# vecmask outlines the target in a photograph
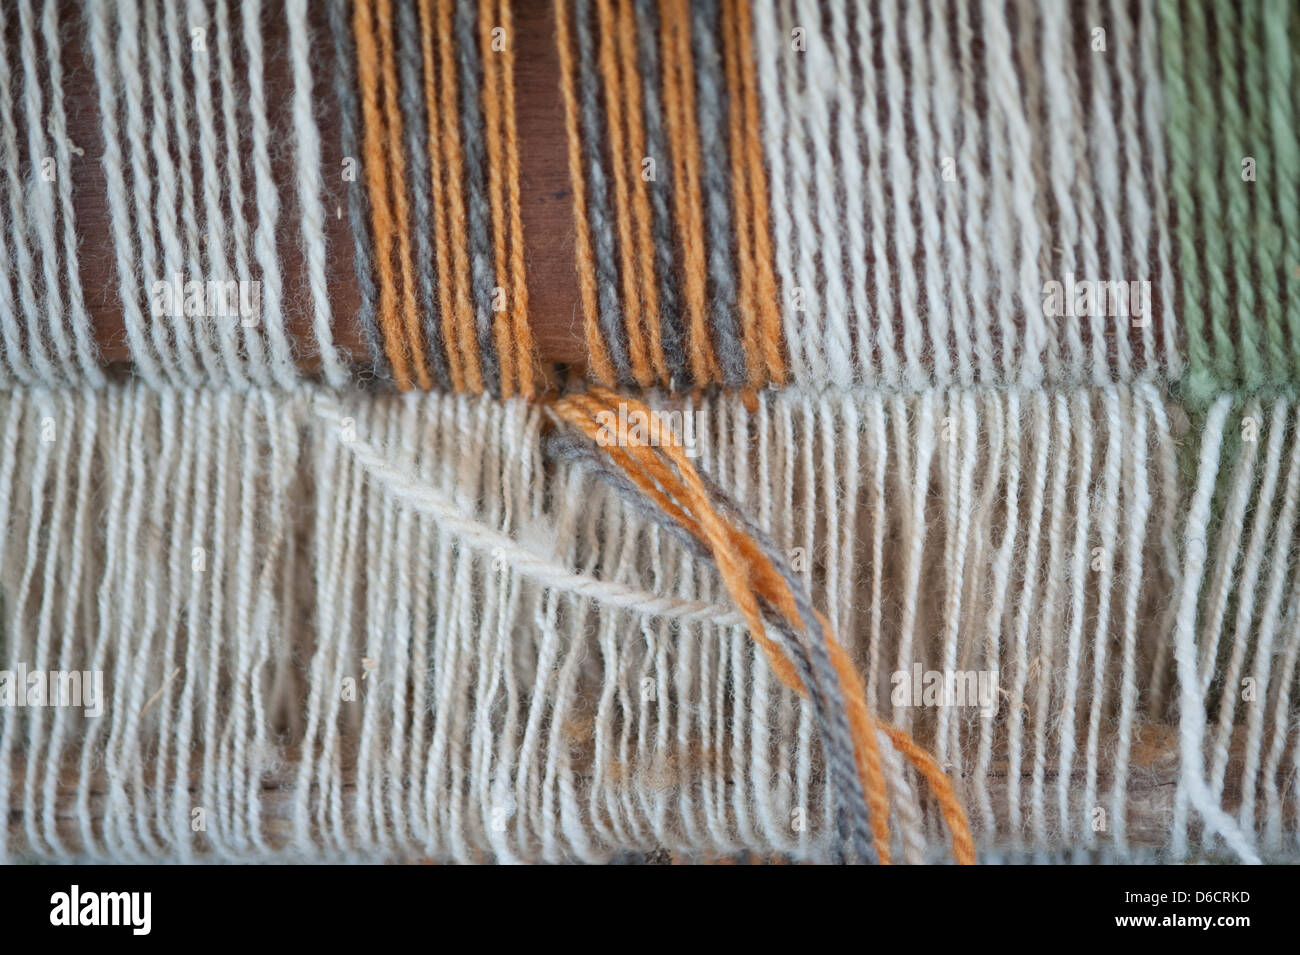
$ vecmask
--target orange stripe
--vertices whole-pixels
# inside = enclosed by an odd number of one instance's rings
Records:
[[[394,371],[397,389],[404,391],[411,387],[404,344],[396,313],[396,292],[392,264],[392,223],[388,200],[388,191],[382,132],[382,119],[378,102],[379,70],[371,7],[374,0],[358,0],[354,5],[354,23],[364,124],[363,156],[371,205],[377,262],[380,280],[379,326],[384,338],[384,347]]]
[[[483,76],[481,93],[488,157],[488,185],[494,246],[494,277],[498,287],[507,291],[506,307],[496,312],[493,319],[493,334],[499,362],[501,397],[511,397],[515,392],[514,354],[510,343],[511,329],[509,310],[514,306],[508,295],[509,289],[504,285],[507,256],[505,228],[505,215],[502,173],[503,136],[497,54],[492,48],[492,30],[494,26],[494,4],[482,1],[479,5],[479,31]]]
[[[506,162],[506,177],[509,190],[510,274],[513,329],[519,392],[526,399],[531,399],[535,392],[534,351],[529,315],[527,283],[523,252],[524,246],[520,193],[520,166],[518,152],[514,79],[514,34],[510,0],[499,0],[500,20],[506,32],[507,42],[503,57],[503,74]]]
[[[578,125],[578,105],[574,85],[574,62],[565,0],[554,0],[557,31],[557,43],[561,72],[561,91],[565,106],[569,169],[574,197],[574,215],[577,238],[577,268],[590,366],[593,375],[600,381],[611,385],[614,381],[613,368],[599,329],[596,301],[595,268],[586,208],[585,183],[582,172],[582,148]]]
[[[702,217],[702,198],[699,180],[700,155],[694,104],[694,72],[689,33],[689,10],[687,0],[660,0],[660,18],[663,32],[664,98],[668,132],[674,159],[674,186],[675,216],[681,231],[685,287],[688,310],[688,346],[693,376],[698,386],[718,378],[718,369],[706,323],[706,270]]]
[[[648,386],[651,380],[640,319],[640,303],[636,288],[637,274],[634,264],[635,248],[631,228],[627,174],[628,158],[625,147],[623,99],[615,48],[616,27],[610,0],[596,0],[601,38],[599,54],[600,69],[605,83],[605,104],[614,177],[616,221],[619,239],[621,280],[623,287],[624,321],[628,336],[631,368],[634,379],[643,387]]]
[[[456,391],[464,391],[465,377],[456,340],[456,328],[452,302],[452,284],[449,242],[447,238],[447,203],[444,193],[441,130],[435,80],[435,65],[432,46],[433,28],[432,0],[419,0],[419,9],[427,118],[427,135],[432,193],[436,266],[438,275],[437,289],[440,321],[452,387]]]
[[[387,146],[392,172],[392,186],[402,288],[403,309],[406,337],[415,368],[415,377],[420,387],[427,392],[432,386],[421,338],[415,293],[409,226],[409,211],[405,172],[405,160],[402,141],[402,121],[397,101],[397,80],[392,35],[392,19],[391,0],[378,0],[377,17],[387,131]]]
[[[468,286],[469,268],[465,205],[462,180],[463,174],[457,98],[457,75],[453,55],[452,0],[438,0],[438,27],[436,35],[441,39],[440,54],[443,134],[446,147],[446,193],[450,212],[449,223],[454,272],[451,277],[453,281],[456,339],[462,358],[467,391],[478,394],[484,390],[474,317]]]
[[[769,197],[761,141],[759,137],[760,121],[756,88],[756,71],[752,42],[753,33],[750,0],[737,0],[736,30],[739,37],[740,68],[749,177],[753,211],[754,257],[756,268],[757,301],[760,318],[761,343],[769,377],[774,384],[783,385],[786,379],[782,332],[770,229]]]
[[[728,92],[729,147],[733,187],[734,225],[737,242],[737,262],[740,281],[739,304],[742,343],[745,356],[749,385],[753,388],[762,387],[766,376],[758,344],[759,331],[755,307],[755,275],[751,249],[751,233],[752,214],[750,208],[746,158],[743,154],[744,129],[740,106],[741,102],[737,39],[733,29],[736,0],[723,0],[720,24],[723,41],[724,74]]]
[[[633,176],[633,199],[637,233],[637,247],[641,268],[641,296],[644,307],[642,312],[647,331],[649,356],[661,384],[669,385],[670,377],[662,347],[662,337],[655,269],[655,251],[647,185],[642,172]],[[637,28],[631,0],[619,0],[619,49],[628,106],[628,154],[635,168],[645,157],[645,137],[641,81],[637,65],[636,32]]]

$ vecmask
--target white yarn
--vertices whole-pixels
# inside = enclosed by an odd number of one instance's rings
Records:
[[[1300,442],[1294,441],[1286,484],[1277,517],[1274,553],[1280,556],[1272,562],[1264,604],[1259,615],[1258,633],[1256,639],[1254,681],[1266,691],[1270,685],[1274,653],[1274,641],[1278,631],[1278,622],[1285,612],[1281,605],[1288,569],[1300,495]],[[1247,832],[1255,831],[1256,799],[1264,717],[1266,705],[1253,705],[1246,710],[1247,734],[1241,803],[1238,818],[1241,828]],[[1274,732],[1285,737],[1290,729],[1286,721],[1278,721]],[[1214,781],[1216,794],[1220,791],[1217,772]]]
[[[42,163],[49,152],[46,146],[44,124],[39,119],[26,122],[30,165],[29,186],[26,193],[33,212],[33,222],[39,247],[43,282],[43,318],[53,342],[60,373],[60,382],[72,378],[71,349],[66,329],[61,277],[59,273],[55,217],[55,189],[41,177]],[[35,41],[36,27],[32,0],[21,0],[18,6],[20,29],[19,57],[23,63],[24,83],[23,111],[26,117],[37,118],[45,116]],[[52,59],[58,59],[58,51],[46,51]],[[70,172],[66,167],[62,171],[65,176]],[[33,314],[30,319],[42,320]]]
[[[747,848],[824,859],[828,819],[819,746],[805,707],[778,683],[728,607],[719,580],[587,474],[561,464],[542,479],[541,411],[519,402],[431,395],[346,401],[325,390],[174,391],[116,384],[94,393],[19,390],[0,394],[0,518],[11,531],[0,544],[4,666],[104,670],[105,715],[85,720],[75,708],[0,708],[0,749],[8,756],[42,750],[40,759],[0,759],[0,786],[12,817],[0,850],[6,859],[497,859],[505,861],[604,861],[630,850],[726,853]],[[1057,394],[981,388],[915,396],[787,391],[763,395],[753,415],[736,398],[704,398],[699,464],[735,494],[797,566],[867,681],[878,712],[945,757],[983,853],[1092,845],[1099,857],[1132,861],[1171,845],[1177,829],[1155,814],[1136,832],[1122,815],[1148,799],[1150,770],[1130,766],[1139,739],[1167,719],[1139,692],[1158,645],[1176,637],[1179,694],[1196,694],[1182,727],[1206,722],[1195,609],[1213,597],[1213,572],[1195,581],[1194,547],[1175,581],[1165,571],[1163,508],[1175,449],[1156,388],[1118,386]],[[1259,811],[1229,821],[1271,859],[1292,858],[1296,823],[1282,805],[1294,788],[1295,570],[1267,562],[1250,637],[1273,663],[1260,677],[1259,711],[1238,721]],[[996,715],[895,705],[891,675],[918,662],[926,669],[997,670]],[[937,858],[947,838],[923,784],[885,749],[899,859]],[[1278,495],[1258,498],[1270,543],[1290,555],[1300,491],[1300,452],[1283,436]],[[1186,540],[1204,532],[1227,411],[1214,409]],[[1078,573],[1080,540],[1111,555],[1106,571]],[[1093,801],[1110,808],[1111,826],[1091,832]],[[1198,815],[1217,803],[1205,777]],[[1074,721],[1069,760],[1059,735]],[[40,440],[48,416],[56,440]]]
[[[77,247],[78,243],[72,198],[71,157],[64,100],[62,58],[57,53],[47,57],[51,90],[49,117],[49,127],[57,171],[57,189],[63,226],[64,283],[69,295],[68,318],[73,331],[74,345],[81,380],[93,387],[102,387],[105,379],[100,368],[90,320],[85,307]],[[42,37],[46,51],[59,51],[62,45],[57,0],[45,0],[42,18]]]
[[[1089,4],[1091,22],[1106,21],[1108,54],[1078,47],[1076,16],[1063,3],[957,5],[949,16],[904,3],[830,5],[762,1],[753,5],[755,41],[763,118],[762,141],[771,172],[772,226],[783,293],[783,320],[792,376],[808,387],[847,387],[864,384],[917,391],[931,385],[1104,385],[1113,381],[1154,380],[1180,368],[1169,256],[1162,104],[1157,77],[1139,83],[1121,63],[1158,72],[1153,16],[1108,0]],[[1046,282],[1067,284],[1067,274],[1089,282],[1153,282],[1152,305],[1163,312],[1134,327],[1128,315],[1048,316],[1044,304]]]
[[[224,153],[217,158],[217,169],[224,168],[228,201],[222,214],[228,216],[232,227],[234,259],[234,277],[243,282],[253,281],[249,260],[250,228],[245,216],[244,169],[247,154],[238,131],[245,126],[237,117],[239,98],[235,83],[228,0],[215,0],[214,34],[216,39],[222,125],[224,130]],[[266,308],[262,319],[255,328],[243,328],[230,320],[219,324],[233,343],[237,339],[242,342],[248,377],[258,387],[267,387],[276,380],[268,363],[261,330],[269,324],[265,314],[271,310]],[[262,181],[255,170],[255,189],[260,190]],[[259,259],[259,266],[264,269],[268,266]],[[272,261],[271,266],[273,271],[279,267]],[[266,252],[264,244],[257,251]],[[255,155],[255,168],[259,160]]]
[[[1184,570],[1176,602],[1177,612],[1173,637],[1180,692],[1179,740],[1183,770],[1180,779],[1193,806],[1202,817],[1208,830],[1219,835],[1245,863],[1259,863],[1259,857],[1235,822],[1214,800],[1205,779],[1202,746],[1204,734],[1204,703],[1199,680],[1194,642],[1196,604],[1204,568],[1210,500],[1216,475],[1225,419],[1231,404],[1231,397],[1223,396],[1216,400],[1206,418],[1196,488],[1189,506],[1185,536]],[[1177,824],[1173,832],[1173,851],[1182,857],[1187,851],[1186,824]]]
[[[270,352],[270,369],[274,381],[282,387],[292,387],[296,377],[293,357],[286,332],[282,304],[282,281],[276,244],[276,238],[279,215],[279,193],[272,173],[268,146],[269,130],[265,92],[263,46],[261,28],[262,0],[241,0],[241,20],[247,69],[251,131],[250,135],[258,216],[254,239],[254,249],[262,282],[260,324],[264,326]]]
[[[180,227],[184,235],[186,275],[195,280],[205,275],[199,233],[200,222],[195,196],[196,177],[191,174],[193,168],[190,131],[190,113],[182,57],[190,57],[193,69],[200,69],[199,61],[207,56],[194,49],[189,22],[182,28],[179,4],[171,2],[164,7],[164,34],[167,38],[168,70],[167,96],[171,114],[179,166],[183,173],[180,177],[181,192]],[[212,340],[210,322],[200,319],[190,329],[188,320],[181,323],[187,334],[192,330],[195,347],[202,365],[204,380],[211,382],[222,382],[226,380],[221,360]],[[162,98],[162,92],[155,92],[155,97]]]
[[[1278,482],[1287,418],[1285,403],[1279,400],[1274,406],[1269,431],[1269,445],[1250,537],[1237,588],[1238,603],[1228,661],[1222,679],[1227,692],[1223,693],[1215,738],[1215,750],[1209,774],[1210,790],[1216,800],[1221,796],[1228,758],[1228,741],[1235,715],[1242,670],[1249,647],[1258,587],[1266,549],[1272,536],[1271,506]],[[1279,526],[1279,538],[1283,532],[1289,541],[1290,529]],[[1288,548],[1284,545],[1280,550],[1284,558]]]
[[[320,135],[314,114],[313,83],[306,0],[287,0],[285,13],[289,35],[289,47],[293,71],[293,118],[296,146],[298,193],[309,285],[311,289],[313,312],[313,330],[320,350],[323,378],[329,384],[339,388],[347,379],[347,375],[333,342],[329,293],[325,277],[326,249],[324,230],[324,214],[320,196],[322,188]]]
[[[25,383],[57,382],[59,377],[43,343],[43,331],[49,322],[43,316],[32,281],[36,269],[28,242],[26,215],[26,190],[20,177],[17,127],[14,120],[14,97],[11,85],[9,57],[4,38],[8,31],[8,11],[0,8],[0,81],[0,162],[4,167],[8,198],[9,239],[13,244],[13,252],[9,254],[4,242],[0,240],[0,265],[7,276],[13,276],[17,295],[7,301],[0,315],[4,322],[5,346],[16,376]],[[16,316],[8,302],[16,300],[21,306]],[[19,344],[26,338],[27,350]]]
[[[222,207],[222,177],[218,165],[218,149],[211,77],[212,51],[207,38],[209,27],[208,12],[202,0],[185,0],[185,21],[192,37],[195,31],[205,39],[200,49],[191,49],[189,55],[192,91],[190,95],[196,123],[195,143],[201,169],[198,185],[202,194],[202,247],[204,252],[196,274],[208,274],[215,280],[233,278],[235,268],[229,263],[224,214]],[[216,353],[212,360],[220,367],[215,379],[240,387],[247,387],[250,383],[237,348],[234,322],[218,321],[214,328],[206,325],[197,330],[201,346]],[[184,131],[188,110],[187,103],[176,102],[174,107],[180,129]],[[185,143],[184,132],[180,132],[181,142]],[[196,202],[195,217],[199,215]]]
[[[149,139],[157,187],[156,202],[149,216],[139,215],[141,225],[152,220],[156,224],[162,256],[161,268],[157,271],[147,270],[143,276],[146,293],[161,276],[169,281],[183,270],[184,255],[180,233],[179,187],[168,130],[167,113],[168,98],[163,69],[163,54],[157,5],[145,3],[144,8],[144,31],[148,74],[147,79],[150,110]],[[201,381],[190,337],[187,319],[154,316],[150,325],[164,337],[169,326],[175,339],[175,371],[186,385],[193,387]],[[188,170],[182,170],[183,178],[188,179]]]

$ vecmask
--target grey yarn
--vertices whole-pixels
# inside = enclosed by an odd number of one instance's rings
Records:
[[[456,43],[460,68],[461,117],[465,179],[467,190],[468,227],[477,334],[484,382],[493,396],[500,395],[499,366],[493,339],[493,318],[492,300],[496,281],[492,257],[493,241],[486,187],[485,153],[480,105],[481,67],[478,48],[476,0],[457,0],[455,16]]]
[[[377,297],[369,223],[369,207],[364,182],[345,183],[349,223],[354,241],[354,266],[360,297],[357,319],[366,342],[371,362],[370,377],[384,384],[392,383],[392,376],[376,322],[376,305]],[[342,155],[360,160],[358,131],[360,108],[357,96],[352,33],[347,14],[348,0],[328,0],[326,5],[335,61],[333,80],[340,113],[340,138]]]
[[[754,539],[789,587],[810,642],[812,657],[819,679],[815,681],[800,673],[812,697],[816,683],[821,682],[830,698],[829,712],[832,726],[828,733],[827,758],[829,771],[840,774],[839,784],[849,795],[849,808],[855,811],[851,823],[851,840],[863,861],[878,862],[872,847],[869,814],[857,769],[847,718],[847,710],[840,688],[839,679],[826,648],[826,636],[803,580],[795,574],[775,542],[744,513],[736,502],[705,474],[701,473],[700,478],[715,507]],[[788,628],[788,622],[778,614],[774,614],[776,627]],[[789,638],[798,643],[798,637],[791,633]]]
[[[724,133],[729,126],[722,65],[716,41],[719,30],[718,0],[700,0],[692,5],[692,40],[698,89],[697,107],[703,165],[701,181],[705,204],[706,227],[709,234],[708,269],[714,300],[711,329],[724,383],[735,388],[747,382],[747,371],[737,312],[737,292],[734,265],[732,215],[729,200],[731,181],[728,164],[728,146]]]
[[[401,75],[399,99],[406,139],[414,241],[415,265],[418,276],[417,294],[421,310],[426,352],[432,364],[435,378],[441,387],[450,387],[450,378],[436,296],[437,282],[431,236],[431,186],[429,157],[425,135],[428,121],[423,94],[421,36],[414,3],[397,3],[396,49]]]
[[[736,503],[705,475],[700,475],[714,505],[735,523],[750,534],[788,584],[807,634],[812,654],[782,615],[762,600],[764,618],[774,626],[806,689],[820,731],[827,767],[837,837],[832,849],[836,862],[855,861],[874,865],[879,859],[872,842],[869,812],[858,773],[846,708],[839,681],[825,645],[825,636],[802,580],[795,575],[772,540],[743,514]],[[693,556],[710,563],[713,558],[706,545],[648,499],[617,465],[585,439],[564,431],[553,433],[547,440],[546,451],[554,460],[572,462],[589,468],[609,484],[638,513],[679,541]]]
[[[656,178],[649,185],[657,278],[662,351],[674,384],[679,387],[691,382],[690,368],[684,345],[685,335],[683,318],[681,314],[674,259],[673,223],[669,206],[674,185],[670,176],[671,170],[659,90],[662,79],[656,37],[660,34],[656,0],[636,0],[638,61],[643,94],[644,122],[648,155],[656,161]]]
[[[574,13],[577,41],[583,140],[588,156],[588,177],[587,210],[590,227],[595,240],[595,260],[599,301],[599,323],[619,383],[632,384],[626,329],[622,323],[618,298],[619,283],[616,262],[615,239],[608,206],[608,189],[600,155],[603,139],[598,78],[595,71],[596,59],[595,41],[592,33],[590,0],[577,0]]]

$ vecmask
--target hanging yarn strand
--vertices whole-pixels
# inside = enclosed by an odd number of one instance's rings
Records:
[[[818,699],[831,690],[843,709],[838,719],[852,726],[854,757],[859,779],[871,802],[876,851],[882,861],[888,861],[887,797],[875,737],[876,727],[867,710],[861,678],[820,617],[811,607],[787,569],[784,574],[770,544],[764,548],[735,507],[716,487],[708,487],[683,453],[675,436],[657,447],[638,441],[608,451],[633,483],[706,547],[753,634],[781,679],[789,688]],[[600,439],[601,414],[641,414],[648,418],[653,412],[639,402],[595,388],[589,394],[562,398],[553,407],[555,415],[596,441]],[[974,863],[974,850],[965,815],[949,784],[936,786],[946,821],[952,829],[954,855],[961,864]],[[828,671],[798,676],[791,667],[791,652],[824,656],[829,647]],[[790,637],[802,630],[810,646],[788,639],[784,648],[770,640],[758,600],[764,600],[778,616],[777,633]],[[919,767],[921,752],[900,729],[889,738],[908,743],[899,750]],[[823,726],[828,762],[835,767],[834,728]],[[935,763],[927,758],[923,770],[932,787],[936,785]]]

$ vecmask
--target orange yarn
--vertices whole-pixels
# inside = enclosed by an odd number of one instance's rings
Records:
[[[518,392],[526,399],[531,399],[535,394],[534,349],[531,329],[528,319],[528,295],[523,250],[524,246],[520,191],[520,168],[516,124],[514,70],[514,35],[510,0],[498,0],[498,17],[508,39],[502,55],[506,160],[506,177],[509,193],[510,301]]]
[[[402,294],[402,308],[407,346],[411,354],[419,387],[427,391],[432,385],[422,341],[416,302],[409,225],[409,213],[402,136],[402,120],[398,105],[395,55],[393,46],[391,0],[378,0],[376,10],[387,137],[387,146],[392,172],[392,192],[397,235]]]
[[[797,692],[807,693],[790,660],[767,635],[757,599],[763,597],[794,626],[802,628],[800,615],[788,584],[749,534],[725,521],[713,507],[704,484],[681,448],[669,443],[656,448],[640,443],[625,447],[607,446],[612,458],[644,493],[670,516],[709,547],[721,575],[757,643],[763,649],[779,679]],[[889,862],[889,798],[875,732],[879,729],[887,734],[899,752],[909,759],[931,786],[952,836],[954,857],[960,864],[973,864],[975,856],[967,818],[946,775],[903,729],[877,723],[868,710],[861,678],[842,646],[833,638],[828,621],[818,615],[845,701],[861,780],[871,812],[872,833],[882,862]],[[555,414],[595,440],[599,432],[598,411],[651,414],[647,406],[597,387],[588,394],[567,396],[553,404]]]
[[[376,0],[358,0],[354,5],[353,27],[356,40],[358,71],[364,127],[363,157],[371,206],[380,281],[379,326],[384,339],[384,347],[394,372],[396,387],[403,392],[411,387],[406,350],[396,314],[396,291],[392,260],[392,242],[393,222],[388,200],[387,166],[385,162],[383,140],[383,120],[378,101],[378,89],[380,77],[379,54],[375,39],[372,7]]]
[[[424,90],[427,114],[427,134],[434,220],[434,245],[438,278],[437,289],[440,317],[450,378],[454,390],[463,391],[465,386],[465,377],[457,343],[455,318],[453,314],[449,243],[445,237],[447,233],[447,203],[444,193],[444,175],[441,145],[441,126],[435,80],[435,64],[432,45],[433,29],[432,0],[419,0],[419,12],[424,73]]]
[[[749,385],[755,389],[765,384],[766,372],[759,349],[759,329],[755,304],[755,270],[751,249],[751,230],[750,191],[747,180],[749,171],[744,148],[745,135],[739,106],[741,101],[738,41],[734,29],[736,0],[723,0],[721,18],[724,70],[730,103],[728,111],[729,141],[739,280],[739,308],[742,344],[745,357]]]
[[[480,357],[468,282],[469,268],[465,205],[462,181],[463,175],[461,143],[458,121],[456,66],[453,57],[453,44],[445,39],[440,45],[440,71],[442,102],[442,131],[446,148],[446,196],[450,212],[448,221],[454,270],[450,276],[454,282],[454,335],[447,335],[449,352],[452,340],[456,342],[462,359],[465,390],[482,394],[483,386]],[[438,0],[438,27],[435,35],[445,38],[452,38],[452,0]]]
[[[576,95],[574,76],[575,67],[565,0],[554,0],[557,31],[557,46],[561,70],[561,92],[565,107],[566,129],[570,178],[573,188],[574,215],[577,237],[577,266],[589,361],[592,373],[600,381],[610,384],[615,382],[614,369],[600,333],[596,300],[595,266],[587,212],[585,186],[582,169],[582,141],[579,131],[579,108]]]
[[[659,314],[658,290],[656,285],[655,254],[648,189],[643,173],[637,173],[632,176],[634,213],[637,228],[636,239],[640,265],[641,295],[644,307],[642,312],[646,327],[649,357],[660,384],[668,385],[671,381],[662,347],[662,328]],[[645,131],[643,121],[642,85],[637,67],[636,23],[631,0],[620,0],[618,32],[620,64],[623,71],[628,108],[628,155],[632,165],[628,168],[635,170],[645,154]]]
[[[647,387],[652,380],[641,321],[640,301],[636,289],[638,274],[635,265],[636,251],[633,240],[627,165],[630,160],[625,148],[625,134],[622,104],[624,97],[615,47],[617,29],[610,0],[596,0],[601,38],[599,53],[600,68],[605,85],[605,102],[614,182],[615,214],[619,242],[625,325],[628,336],[629,356],[633,377],[640,386]]]
[[[498,72],[497,55],[492,49],[492,32],[494,25],[494,4],[482,1],[479,5],[479,34],[483,74],[482,99],[485,123],[488,160],[488,185],[494,247],[494,267],[497,280],[501,282],[506,273],[507,253],[505,227],[505,201],[502,178],[503,152],[503,126],[500,84]],[[512,331],[509,311],[504,309],[495,313],[493,324],[493,337],[498,355],[501,393],[503,397],[511,397],[515,391],[514,355],[510,340]],[[513,308],[513,301],[507,301],[508,308]]]
[[[689,7],[686,0],[660,0],[660,21],[662,26],[664,54],[663,61],[664,104],[667,130],[674,163],[674,204],[683,250],[683,273],[689,319],[687,342],[693,378],[699,383],[717,379],[718,368],[705,320],[707,268],[704,249],[699,144],[694,104],[694,72],[689,33]]]
[[[749,0],[729,0],[734,9],[735,32],[739,39],[741,94],[740,98],[744,116],[745,154],[749,169],[749,182],[753,219],[753,252],[759,338],[770,382],[782,386],[786,379],[785,365],[782,353],[782,335],[771,238],[767,180],[762,145],[758,135],[760,122],[755,84],[756,69],[752,44],[752,18]],[[733,114],[736,108],[733,100]]]

